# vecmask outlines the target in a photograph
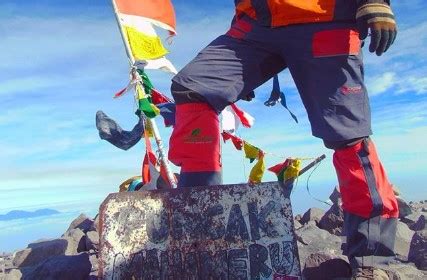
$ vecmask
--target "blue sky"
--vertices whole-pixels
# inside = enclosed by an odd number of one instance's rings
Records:
[[[115,119],[125,128],[130,129],[136,121],[132,96],[128,95],[118,100],[113,100],[112,95],[127,84],[128,64],[109,0],[40,0],[36,1],[18,0],[2,0],[0,4],[0,155],[0,214],[17,209],[32,210],[49,207],[62,211],[94,213],[108,193],[116,191],[121,181],[139,173],[144,150],[142,142],[126,153],[99,139],[95,125],[95,112],[100,109]],[[403,196],[409,200],[427,199],[425,184],[427,180],[427,59],[426,51],[427,39],[427,3],[421,0],[393,1],[399,25],[397,41],[382,58],[365,52],[366,79],[372,102],[374,139],[390,178],[401,189]],[[311,177],[309,184],[311,193],[317,198],[325,200],[337,182],[331,163],[332,152],[323,147],[320,140],[312,137],[304,109],[289,74],[285,71],[280,74],[282,87],[286,91],[289,105],[301,122],[296,124],[282,107],[267,108],[262,103],[268,98],[271,87],[271,81],[256,90],[257,96],[253,102],[238,104],[257,119],[253,129],[242,129],[238,132],[244,139],[268,152],[267,163],[273,165],[288,156],[314,157],[326,152],[327,158]],[[180,69],[207,43],[227,30],[233,13],[233,1],[174,0],[178,22],[178,34],[170,47],[170,60]],[[237,183],[246,181],[251,167],[240,151],[235,151],[231,144],[225,144],[223,150],[225,183]],[[293,207],[299,213],[313,206],[324,207],[309,196],[305,189],[307,176],[303,176],[299,180],[292,197]],[[148,72],[156,87],[168,95],[171,76],[161,72]],[[162,135],[166,141],[172,130],[161,128]],[[273,174],[266,174],[264,180],[274,180]],[[20,227],[12,227],[18,233]]]

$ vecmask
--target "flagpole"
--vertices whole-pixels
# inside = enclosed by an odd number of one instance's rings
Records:
[[[170,167],[169,162],[164,151],[163,141],[162,140],[158,128],[154,119],[146,118],[146,120],[149,124],[151,126],[154,138],[158,147],[160,161],[166,171],[169,182],[173,188],[177,188],[177,184],[176,179]],[[130,66],[133,67],[135,62],[135,60],[132,54],[129,42],[126,35],[123,27],[120,21],[118,14],[118,9],[116,4],[114,0],[112,0],[112,4],[114,9],[114,12],[116,19],[125,48],[127,55],[129,59]]]

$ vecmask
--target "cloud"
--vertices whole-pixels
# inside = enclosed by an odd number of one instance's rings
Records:
[[[383,93],[392,88],[396,83],[396,74],[392,72],[386,72],[382,74],[367,82],[367,86],[369,90],[370,95],[373,96]]]

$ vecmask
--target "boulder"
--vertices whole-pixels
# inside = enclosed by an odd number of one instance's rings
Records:
[[[93,250],[98,251],[99,245],[99,236],[98,232],[94,231],[91,231],[86,234],[86,250]]]
[[[418,211],[415,211],[408,215],[403,218],[401,218],[401,221],[408,225],[410,229],[411,228],[420,220],[420,217],[424,215],[423,213]]]
[[[339,205],[335,204],[323,215],[319,222],[319,228],[326,230],[330,233],[336,235],[341,235],[343,230],[344,219],[344,215],[342,209]]]
[[[89,258],[89,260],[91,264],[91,269],[90,276],[96,277],[93,279],[97,279],[98,273],[98,261],[97,254],[95,252],[91,252]]]
[[[298,228],[302,227],[302,225],[299,221],[295,220],[294,223],[294,229],[298,229]]]
[[[310,208],[302,217],[300,222],[303,224],[305,224],[309,222],[310,221],[315,221],[317,225],[325,213],[325,211],[321,209],[317,208]]]
[[[341,238],[337,236],[331,234],[325,230],[320,229],[316,226],[314,221],[310,221],[310,222],[299,229],[295,231],[296,235],[300,261],[301,265],[304,266],[305,261],[307,257],[314,253],[322,252],[333,255],[341,256]],[[342,258],[346,258],[343,255]]]
[[[37,264],[43,261],[52,256],[57,256],[65,254],[67,247],[67,240],[59,239],[53,239],[55,240],[43,241],[29,244],[27,248],[23,250],[14,253],[12,262],[13,266],[17,267],[21,267],[32,266]]]
[[[395,253],[400,256],[403,260],[407,260],[410,248],[411,241],[414,234],[405,223],[399,221],[397,224],[396,238],[395,243]]]
[[[75,220],[73,220],[68,229],[67,232],[72,230],[75,229],[79,229],[86,233],[89,231],[97,230],[95,228],[94,221],[88,217],[84,214],[80,214]]]
[[[67,230],[67,231],[62,237],[62,239],[66,240],[68,244],[67,247],[65,254],[68,255],[75,255],[81,252],[87,251],[86,250],[86,237],[84,233],[81,229],[77,228],[75,229]]]
[[[309,255],[306,259],[304,267],[302,273],[306,280],[328,280],[332,279],[339,278],[351,277],[351,268],[348,262],[341,258],[327,253],[320,252]]]
[[[5,273],[4,280],[18,280],[22,279],[22,272],[18,269],[11,269]],[[0,279],[4,279],[2,278],[0,278]]]
[[[46,280],[67,280],[88,279],[89,275],[91,271],[91,265],[88,253],[80,253],[82,254],[71,256],[58,256],[50,258],[44,262],[35,267],[31,274],[25,275],[24,280],[37,280],[41,279]]]
[[[401,219],[411,214],[412,214],[412,210],[408,203],[405,202],[402,198],[398,197],[396,197],[398,203],[399,211],[399,218]]]
[[[427,230],[422,230],[424,231],[419,231],[414,234],[410,244],[410,251],[409,253],[408,260],[414,263],[418,269],[425,270],[427,270]]]
[[[414,231],[421,231],[427,229],[426,224],[426,218],[424,214],[421,214],[418,218],[418,220],[412,224],[411,225],[409,228]]]
[[[332,205],[336,205],[340,206],[342,202],[341,195],[339,189],[339,188],[340,187],[336,186],[333,191],[331,195],[329,197],[330,201],[334,204]]]
[[[399,275],[401,280],[418,279],[427,279],[427,272],[419,270],[412,264],[410,263],[396,263],[394,264],[390,264],[385,267],[385,269],[386,269],[396,275],[396,274]]]
[[[99,223],[99,218],[100,220],[99,214],[97,214],[94,219],[94,223],[95,231],[100,232]]]

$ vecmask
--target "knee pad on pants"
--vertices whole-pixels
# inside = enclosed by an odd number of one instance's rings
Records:
[[[221,172],[220,149],[220,130],[218,114],[206,103],[187,103],[176,105],[176,124],[170,139],[169,156],[169,160],[176,165],[181,167],[181,172]]]

